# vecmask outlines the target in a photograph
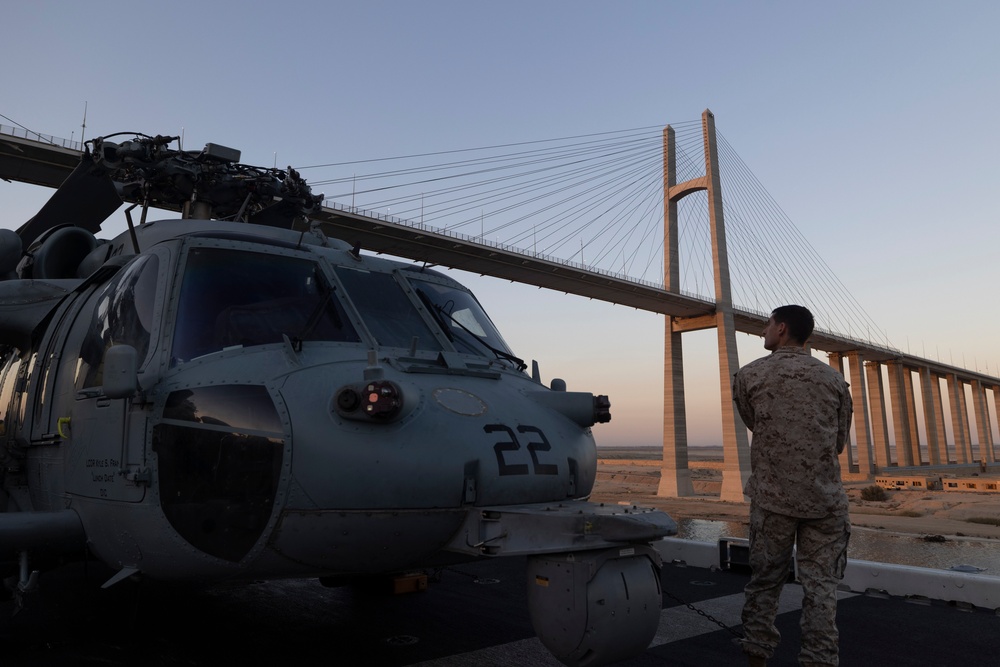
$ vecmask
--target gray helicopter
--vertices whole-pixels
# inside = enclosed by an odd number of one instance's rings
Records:
[[[322,201],[295,171],[241,165],[239,151],[210,143],[199,152],[168,148],[178,138],[138,135],[116,143],[113,136],[90,140],[78,166],[42,209],[16,232],[0,230],[0,572],[20,605],[38,585],[39,573],[70,561],[96,558],[114,571],[105,588],[128,578],[205,583],[299,577],[337,586],[375,575],[408,576],[461,562],[526,555],[529,613],[541,642],[566,665],[600,665],[643,652],[656,632],[661,612],[660,559],[651,543],[677,531],[673,519],[658,510],[587,503],[596,477],[596,451],[591,426],[611,419],[608,397],[569,391],[560,379],[546,387],[509,348],[474,295],[450,276],[418,265],[365,254],[344,241],[327,237],[309,217]],[[127,231],[110,240],[96,238],[102,224],[126,202]],[[147,221],[150,208],[180,211],[178,219]],[[139,205],[143,216],[134,224],[131,211]]]

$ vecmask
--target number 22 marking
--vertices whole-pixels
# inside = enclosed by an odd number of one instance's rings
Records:
[[[495,443],[494,448],[498,464],[500,475],[524,475],[529,474],[529,467],[527,463],[512,463],[507,460],[508,453],[520,451],[521,446],[513,429],[503,424],[492,424],[484,426],[485,433],[504,432],[509,438]],[[551,450],[551,446],[544,434],[539,428],[525,425],[517,426],[517,432],[523,434],[535,434],[540,440],[527,442],[526,446],[531,458],[531,473],[538,475],[558,475],[558,464],[544,463],[539,460],[538,452],[547,452]]]

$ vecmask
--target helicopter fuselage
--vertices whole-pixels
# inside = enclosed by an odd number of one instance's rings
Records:
[[[125,233],[106,251],[122,265],[104,280],[80,280],[53,309],[45,333],[28,355],[9,349],[3,375],[6,456],[19,464],[4,479],[10,502],[19,511],[76,510],[92,552],[111,566],[134,568],[156,578],[218,578],[385,572],[454,561],[463,555],[447,548],[473,508],[573,501],[589,495],[596,475],[596,450],[591,432],[596,400],[593,395],[551,390],[523,372],[470,292],[445,275],[383,258],[358,256],[344,243],[306,233],[233,223],[181,220],[150,223],[136,229],[140,252],[135,254]],[[113,398],[104,391],[104,352],[119,345],[136,349],[136,393]]]

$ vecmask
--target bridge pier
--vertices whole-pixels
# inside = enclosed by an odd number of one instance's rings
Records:
[[[940,388],[940,378],[927,367],[923,367],[921,371],[921,379],[929,464],[933,466],[948,464],[947,440],[944,425],[944,408]]]
[[[863,353],[857,351],[852,351],[845,354],[849,365],[852,400],[853,404],[853,427],[857,451],[857,466],[858,472],[867,475],[872,475],[875,471],[872,454],[872,445],[871,432],[868,412],[866,408],[868,404],[868,393],[865,382],[864,363]],[[846,446],[845,451],[849,450],[851,446]]]
[[[920,443],[916,404],[917,396],[914,386],[913,375],[913,368],[902,364],[903,374],[903,382],[905,407],[907,414],[909,453],[910,464],[917,466],[923,465]]]
[[[854,472],[857,468],[852,446],[848,443],[841,453],[839,457],[842,474]],[[836,352],[830,352],[828,355],[828,364],[837,371],[840,375],[845,376],[843,361],[843,355]],[[856,398],[859,394],[856,387],[852,383],[851,388],[852,402],[856,403]],[[857,422],[857,412],[855,408],[852,426]],[[862,448],[862,442],[860,440],[858,444],[859,453]]]
[[[682,334],[673,330],[673,318],[666,315],[664,338],[664,385],[663,426],[664,438],[660,479],[657,495],[667,497],[678,497],[695,495],[689,468],[684,386]]]
[[[871,430],[873,439],[874,459],[873,473],[878,473],[891,465],[890,443],[884,386],[882,372],[882,366],[876,361],[866,362],[867,388],[871,418]]]
[[[986,399],[985,387],[981,381],[974,379],[971,383],[973,399],[973,406],[979,439],[979,460],[983,463],[996,463],[995,451]]]
[[[967,464],[972,462],[970,426],[968,416],[966,398],[964,388],[964,382],[955,374],[949,374],[947,380],[951,399],[953,428],[956,454],[956,462],[960,464]]]
[[[905,377],[908,373],[902,362],[894,360],[886,364],[888,371],[890,400],[892,411],[895,448],[896,465],[909,467],[914,465],[912,454],[910,421],[909,417],[911,410],[907,409],[906,402]]]
[[[717,327],[719,343],[719,366],[722,414],[724,462],[720,500],[743,502],[747,500],[744,490],[750,475],[750,458],[748,430],[735,408],[732,391],[732,379],[739,368],[735,337],[735,327],[731,308],[721,307],[717,317]]]

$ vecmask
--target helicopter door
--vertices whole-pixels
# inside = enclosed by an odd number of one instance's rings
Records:
[[[120,500],[142,500],[142,489],[137,495],[132,488],[123,493],[114,490],[121,488],[120,462],[121,454],[110,455],[103,451],[115,443],[120,452],[123,443],[124,401],[112,401],[100,395],[100,387],[76,391],[74,372],[80,365],[77,354],[94,318],[93,304],[101,302],[94,293],[104,293],[107,289],[99,287],[77,299],[65,302],[55,314],[40,350],[31,358],[38,366],[34,374],[38,379],[37,389],[33,392],[30,425],[32,445],[48,446],[57,445],[64,454],[46,459],[49,466],[59,465],[65,472],[66,492],[82,495]]]
[[[136,466],[128,459],[140,457],[130,455],[130,439],[126,438],[128,416],[126,408],[127,399],[110,399],[102,395],[96,396],[87,395],[79,399],[73,409],[71,463],[68,473],[68,490],[72,493],[88,497],[135,502],[142,500],[144,493],[144,487],[127,478],[130,468],[134,476]]]
[[[92,297],[75,324],[71,336],[78,339],[79,358],[76,364],[75,389],[70,426],[71,463],[68,470],[68,491],[87,497],[133,502],[142,501],[149,480],[145,446],[147,411],[142,402],[131,398],[111,399],[102,390],[105,352],[114,345],[127,344],[136,348],[140,369],[152,349],[154,309],[158,304],[156,285],[159,261],[155,255],[142,255],[121,270],[112,282]]]

